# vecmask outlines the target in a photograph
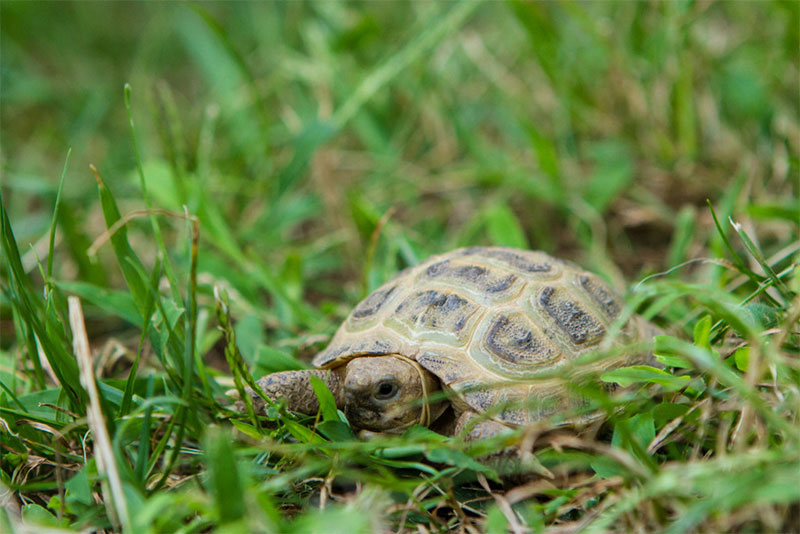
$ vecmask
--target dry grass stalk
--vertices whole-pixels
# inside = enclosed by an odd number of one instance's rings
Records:
[[[81,383],[88,393],[89,403],[87,414],[88,424],[94,437],[94,451],[99,473],[106,477],[102,484],[105,497],[104,502],[110,518],[117,528],[121,525],[128,531],[131,524],[121,480],[116,464],[110,438],[101,408],[99,392],[93,371],[89,343],[85,325],[81,303],[79,297],[72,296],[68,298],[69,320],[73,336],[73,347],[79,367]]]

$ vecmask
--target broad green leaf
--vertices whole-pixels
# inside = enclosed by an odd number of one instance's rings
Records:
[[[633,384],[642,382],[658,384],[669,390],[677,390],[686,386],[692,379],[688,376],[676,376],[663,370],[649,366],[640,365],[619,368],[602,374],[600,378],[605,382],[613,382],[618,384],[623,387],[627,387]]]
[[[746,372],[748,368],[749,357],[750,353],[750,347],[746,346],[745,347],[741,347],[735,351],[734,356],[734,361],[737,368],[738,369],[743,372]]]
[[[37,504],[24,504],[21,509],[22,520],[27,525],[45,527],[63,527],[68,524],[66,518],[62,521],[60,521],[50,512],[45,508]]]
[[[666,367],[671,367],[685,369],[691,369],[695,367],[686,359],[679,356],[662,355],[654,351],[654,355],[657,361],[662,364]]]
[[[486,532],[498,533],[507,532],[508,530],[508,520],[500,509],[496,504],[492,503],[489,507],[486,517],[485,526]]]
[[[658,427],[676,418],[685,414],[692,407],[688,404],[681,404],[662,402],[654,406],[652,411],[655,423]]]
[[[616,461],[607,456],[598,456],[590,462],[590,466],[599,477],[605,479],[624,474],[628,471]]]
[[[623,437],[621,432],[619,432],[619,427],[624,426],[630,432],[632,437],[641,448],[645,449],[655,436],[655,428],[653,415],[650,411],[636,415],[626,420],[620,421],[617,424],[612,439],[612,445],[619,447],[623,447]],[[629,451],[636,454],[636,450]]]
[[[356,439],[349,425],[346,423],[339,420],[325,420],[317,425],[317,430],[332,441],[351,441]]]
[[[800,201],[795,200],[793,201],[788,201],[784,204],[749,204],[747,207],[747,213],[755,218],[764,219],[784,219],[795,224],[800,224]]]
[[[694,332],[694,343],[698,346],[710,351],[710,335],[712,323],[711,318],[706,315],[695,325]]]
[[[372,534],[377,531],[370,520],[379,511],[374,507],[364,507],[363,502],[361,506],[334,506],[318,511],[313,511],[297,518],[286,531],[301,534],[310,533],[341,534]]]
[[[94,500],[92,495],[92,491],[87,474],[87,466],[84,466],[65,483],[66,497],[67,504],[78,503],[89,506],[94,504]]]

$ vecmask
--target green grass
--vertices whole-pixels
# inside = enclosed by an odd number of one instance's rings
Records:
[[[800,11],[796,2],[400,3],[28,3],[0,2],[0,139],[2,143],[2,259],[0,263],[0,532],[31,526],[138,532],[564,531],[800,532],[800,326],[800,126]],[[629,305],[668,332],[655,343],[664,371],[646,366],[616,371],[577,387],[607,416],[604,424],[584,433],[553,432],[538,436],[533,470],[553,474],[520,483],[475,460],[488,450],[531,441],[525,429],[474,447],[417,427],[395,439],[358,441],[341,415],[324,402],[320,416],[302,419],[273,406],[265,418],[233,411],[227,392],[271,371],[304,367],[358,300],[406,266],[455,247],[482,243],[540,249],[598,272],[628,297]],[[630,387],[612,398],[597,386],[605,380]],[[91,353],[75,348],[85,329]]]

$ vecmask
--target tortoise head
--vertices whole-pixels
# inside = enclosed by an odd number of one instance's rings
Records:
[[[428,404],[426,398],[440,389],[439,382],[433,375],[408,358],[399,355],[365,356],[353,358],[344,365],[327,370],[286,371],[265,376],[257,382],[267,396],[275,400],[285,397],[289,410],[312,415],[320,409],[317,398],[310,383],[309,376],[316,376],[324,380],[336,399],[337,407],[343,411],[354,428],[378,432],[399,432],[416,423],[428,424],[434,421],[445,409],[444,403]],[[256,409],[263,410],[263,405],[257,405]]]
[[[344,411],[352,426],[362,429],[379,432],[399,432],[416,423],[427,425],[438,417],[444,409],[443,403],[429,404],[427,397],[439,390],[438,380],[430,373],[411,360],[402,356],[389,355],[354,358],[347,363],[343,383]]]

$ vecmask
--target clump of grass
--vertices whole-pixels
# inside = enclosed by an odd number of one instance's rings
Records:
[[[500,4],[313,4],[182,6],[63,4],[46,13],[15,3],[1,3],[3,179],[0,207],[0,334],[0,531],[54,528],[136,532],[619,531],[797,531],[800,520],[799,359],[800,275],[798,269],[797,10],[794,4],[551,4],[513,2]],[[628,292],[630,307],[665,329],[654,345],[659,367],[637,365],[574,384],[606,417],[581,433],[528,428],[471,446],[417,426],[395,438],[360,441],[322,389],[318,416],[300,417],[272,404],[265,415],[235,410],[227,390],[242,390],[266,372],[303,368],[358,299],[408,265],[455,246],[476,243],[538,248],[581,262]],[[499,476],[494,466],[476,460],[488,451],[517,446],[536,450],[526,467],[538,475],[526,481]],[[67,58],[91,78],[91,92],[60,64],[51,57]],[[109,36],[102,9],[115,9],[128,24]],[[54,138],[74,145],[67,162],[52,158]],[[130,73],[116,70],[132,48],[140,52]],[[118,90],[121,78],[154,92]],[[627,386],[621,395],[609,396],[602,384]],[[74,26],[95,38],[75,43]],[[103,171],[83,172],[94,161]]]

